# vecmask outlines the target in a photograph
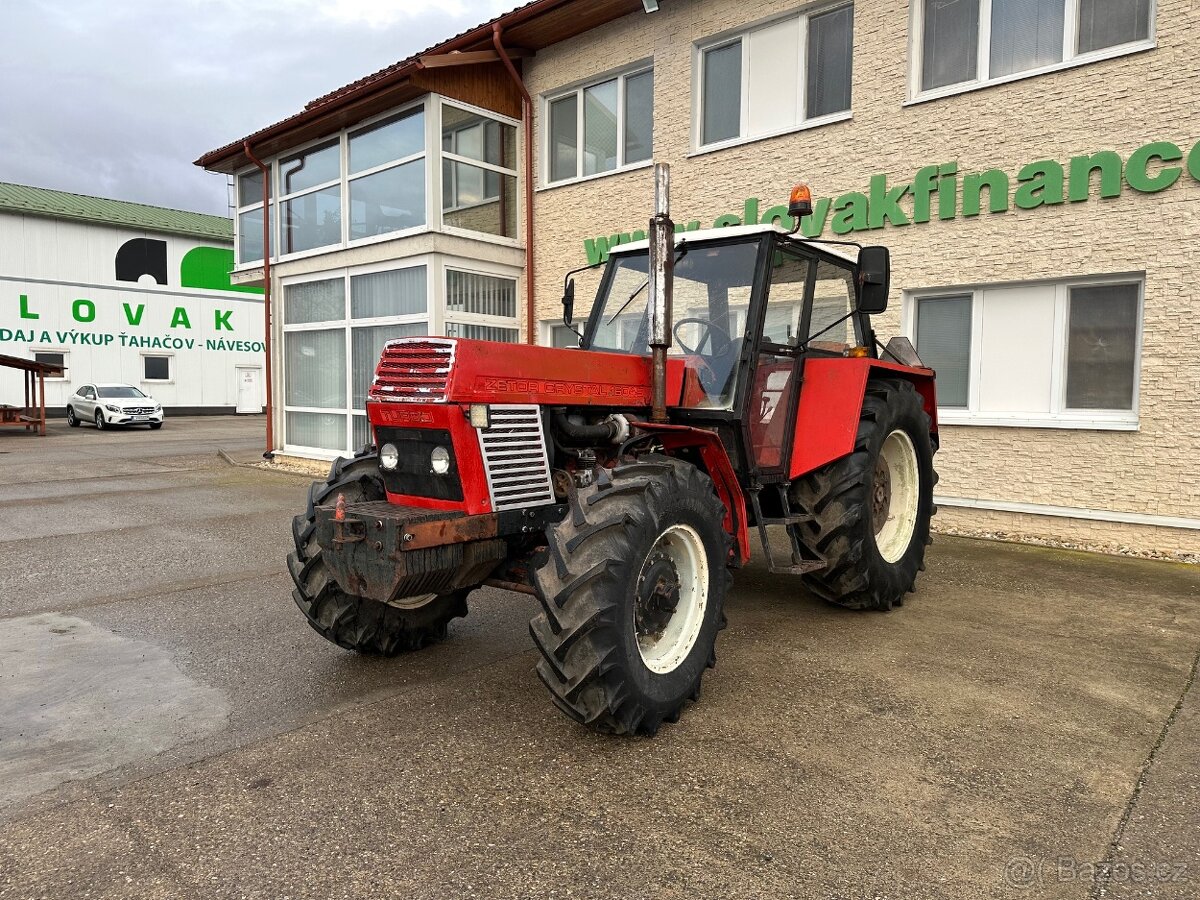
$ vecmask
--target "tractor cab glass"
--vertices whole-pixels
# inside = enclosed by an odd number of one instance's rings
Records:
[[[684,358],[693,395],[687,405],[693,408],[731,409],[738,388],[738,363],[742,350],[761,240],[704,247],[677,247],[673,285],[673,341],[668,355]],[[614,256],[593,311],[589,346],[596,350],[648,355],[650,330],[648,314],[648,252],[643,251]]]

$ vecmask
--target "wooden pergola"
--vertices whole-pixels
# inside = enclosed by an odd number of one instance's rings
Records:
[[[12,368],[22,370],[24,377],[24,406],[19,407],[0,402],[0,427],[21,427],[28,431],[38,431],[43,437],[46,433],[46,426],[44,382],[46,377],[65,374],[65,366],[10,356],[0,355],[0,367]]]

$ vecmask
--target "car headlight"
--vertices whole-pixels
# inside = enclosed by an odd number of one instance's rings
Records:
[[[106,404],[105,407],[108,411],[115,413],[121,413],[122,411],[119,407],[110,404]]]
[[[397,446],[391,443],[386,443],[379,449],[379,459],[381,468],[387,471],[393,471],[397,468],[399,461],[399,452]]]
[[[444,475],[449,471],[450,465],[450,455],[448,451],[445,447],[439,446],[434,448],[431,454],[430,462],[433,473],[440,475]]]

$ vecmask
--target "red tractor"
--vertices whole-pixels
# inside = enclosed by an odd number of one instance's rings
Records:
[[[803,239],[776,226],[736,227],[675,235],[666,212],[666,172],[660,171],[651,239],[613,249],[577,350],[435,337],[393,339],[382,353],[366,407],[376,443],[351,459],[337,459],[326,482],[313,484],[305,514],[294,518],[295,551],[289,558],[296,602],[317,632],[345,649],[389,656],[445,637],[449,620],[467,613],[466,595],[483,584],[537,595],[541,608],[529,628],[541,656],[536,669],[557,707],[581,724],[617,734],[652,734],[699,696],[702,675],[713,663],[731,571],[750,559],[749,528],[757,527],[769,571],[793,574],[826,601],[855,609],[890,610],[913,588],[929,539],[937,432],[934,376],[902,337],[880,348],[869,317],[886,309],[890,275],[887,249]],[[791,210],[797,221],[811,208],[805,190],[796,190]],[[572,322],[573,283],[568,275],[563,321]]]

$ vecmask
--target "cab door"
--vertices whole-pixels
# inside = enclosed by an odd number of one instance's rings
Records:
[[[808,257],[787,251],[775,251],[770,264],[770,275],[762,311],[753,379],[749,387],[744,417],[744,431],[751,461],[758,474],[769,480],[786,472],[789,464],[802,365],[800,335],[805,327],[815,261]]]

